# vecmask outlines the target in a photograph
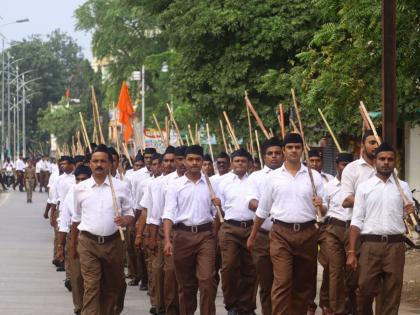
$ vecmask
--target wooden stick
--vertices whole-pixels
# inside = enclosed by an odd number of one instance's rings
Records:
[[[224,144],[225,152],[228,153],[228,149],[225,136],[224,132],[224,128],[223,125],[222,120],[219,120],[220,124],[221,131],[222,135],[222,139]]]
[[[343,152],[341,147],[335,135],[326,119],[322,112],[320,108],[318,108],[318,110],[322,119],[328,130],[340,154],[341,153]]]
[[[258,155],[262,168],[264,166],[264,162],[262,158],[260,146],[258,134],[258,132],[259,131],[255,130],[255,136],[257,145]]]
[[[209,147],[210,154],[213,161],[214,161],[214,159],[212,147],[210,134],[209,127],[208,123],[206,123],[207,137],[207,139]]]
[[[309,161],[308,151],[307,146],[307,144],[305,140],[303,128],[299,109],[297,103],[294,91],[294,89],[291,89],[292,97],[298,121],[301,136],[303,141],[303,145],[305,160]],[[314,198],[315,196],[316,198],[317,194],[315,183],[313,176],[312,170],[309,166],[308,168],[308,172],[312,188]],[[319,219],[320,218],[322,218],[322,211],[321,207],[317,207],[317,211]]]
[[[71,149],[73,158],[76,154],[75,150],[76,152],[75,142],[75,138],[76,137],[72,136],[72,145]]]
[[[131,158],[129,154],[128,149],[124,141],[122,144],[124,151],[125,154],[127,159],[128,159],[130,166],[133,167],[133,162],[132,164]]]
[[[190,138],[192,145],[195,145],[196,144],[193,136],[190,124],[188,124],[188,130]]]
[[[247,114],[248,125],[249,131],[249,141],[250,145],[249,147],[251,155],[254,157],[253,137],[252,132],[252,126],[250,116],[249,108],[250,107],[246,106]]]
[[[363,102],[361,100],[359,109],[360,108],[365,120],[368,122],[369,126],[373,133],[375,138],[379,145],[381,144],[381,140],[379,137],[375,127],[369,115]],[[410,203],[402,188],[399,180],[397,175],[394,170],[392,174],[394,180],[400,195],[403,200],[404,207]],[[416,218],[413,213],[410,213],[410,217],[412,221],[413,225],[415,225],[415,230],[420,233],[420,226]]]
[[[184,145],[184,143],[182,139],[181,134],[180,132],[177,124],[172,111],[168,103],[166,104],[170,115],[170,119],[171,119],[174,125],[176,130],[179,137],[179,138],[181,145]]]
[[[253,115],[257,122],[257,123],[267,139],[271,138],[270,137],[269,134],[264,126],[263,122],[251,103],[248,97],[247,91],[245,91],[245,102],[247,106],[251,111]]]
[[[167,148],[170,144],[170,121],[166,115],[165,118],[165,144]],[[178,146],[180,143],[179,138],[177,136],[177,140]]]
[[[196,122],[195,127],[195,142],[199,145],[201,145],[199,138],[198,131],[198,125]]]
[[[159,132],[161,139],[162,143],[165,143],[165,140],[164,135],[160,127],[157,119],[155,114],[154,113],[152,114],[157,128]],[[166,126],[167,128],[166,119],[165,121],[165,129],[167,132]]]
[[[105,144],[105,140],[103,134],[100,119],[99,110],[98,105],[94,88],[93,84],[91,87],[92,93],[92,98],[94,105],[96,113],[96,117],[98,125],[100,139],[101,143]]]
[[[207,185],[211,196],[211,199],[213,199],[217,196],[216,195],[213,188],[210,180],[205,171],[201,172],[204,174]],[[220,207],[215,205],[217,212],[217,214],[221,223],[224,223],[224,220],[221,209]]]
[[[240,147],[238,143],[237,138],[235,134],[234,130],[231,124],[227,114],[224,110],[223,112],[227,125],[229,131],[230,131],[235,149],[239,149]]]
[[[79,112],[80,120],[81,120],[82,132],[87,142],[87,145],[89,149],[90,153],[92,153],[92,150],[88,136],[84,122],[83,116],[81,112]]]
[[[111,174],[109,172],[108,176],[110,187],[112,195],[113,204],[113,208],[116,216],[119,216],[120,214],[115,191]],[[120,225],[118,228],[120,235],[121,240],[124,242],[125,240],[123,229]]]
[[[279,110],[280,126],[282,139],[286,138],[285,137],[285,130],[284,119],[284,115],[283,104],[279,104]]]
[[[187,142],[187,146],[191,146],[190,145],[189,139],[187,135],[185,135],[186,141]]]

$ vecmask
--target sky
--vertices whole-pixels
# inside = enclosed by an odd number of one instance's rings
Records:
[[[83,49],[83,53],[86,58],[91,59],[92,57],[90,46],[90,41],[91,37],[89,33],[75,31],[75,24],[74,11],[86,0],[0,0],[0,33],[6,37],[8,41],[18,41],[33,34],[48,35],[54,30],[58,28],[72,36]],[[30,21],[25,23],[2,26],[4,24],[28,17]]]

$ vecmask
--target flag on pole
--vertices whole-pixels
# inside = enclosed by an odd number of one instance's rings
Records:
[[[65,94],[67,99],[71,98],[70,97],[70,89],[68,86],[66,89],[66,94]]]
[[[126,144],[133,134],[133,130],[131,124],[131,119],[135,114],[134,110],[129,94],[128,85],[127,87],[126,81],[123,81],[118,102],[119,115],[119,119],[120,123],[124,126],[124,141]]]

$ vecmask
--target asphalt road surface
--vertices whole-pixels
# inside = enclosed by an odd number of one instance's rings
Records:
[[[17,315],[33,315],[37,314],[50,315],[71,315],[73,309],[71,295],[64,287],[64,272],[55,272],[55,268],[52,264],[53,231],[49,225],[49,221],[42,218],[47,196],[46,193],[34,193],[32,204],[26,204],[26,194],[12,191],[0,194],[0,220],[1,224],[0,231],[0,314]],[[123,314],[128,315],[148,314],[150,306],[146,292],[138,290],[138,287],[128,287]],[[219,285],[219,290],[217,298],[217,315],[227,314],[223,306],[223,300]],[[420,314],[419,310],[401,307],[400,315]]]

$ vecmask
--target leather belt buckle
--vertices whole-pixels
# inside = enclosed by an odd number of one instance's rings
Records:
[[[293,231],[295,232],[299,232],[301,229],[301,224],[297,223],[294,223],[293,226]]]
[[[191,232],[193,233],[197,233],[198,231],[198,226],[191,226]]]
[[[388,243],[388,236],[386,235],[381,235],[381,242]]]
[[[241,221],[240,223],[242,228],[247,228],[247,222]]]
[[[104,244],[105,242],[105,237],[101,236],[98,236],[97,238],[98,244]]]

